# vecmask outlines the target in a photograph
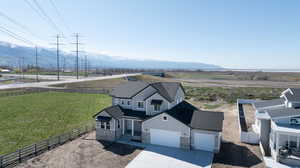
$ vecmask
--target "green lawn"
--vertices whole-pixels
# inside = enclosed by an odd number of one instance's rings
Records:
[[[93,122],[92,115],[96,113],[105,107],[111,105],[111,99],[108,95],[94,94],[68,93],[53,92],[49,92],[45,93],[37,93],[18,96],[0,97],[0,154],[12,152],[19,148],[47,138],[64,132],[74,128],[79,127],[89,122]]]

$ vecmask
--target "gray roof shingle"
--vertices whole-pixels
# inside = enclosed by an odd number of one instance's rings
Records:
[[[279,98],[279,99],[268,100],[262,101],[258,101],[254,103],[253,102],[253,106],[257,109],[262,108],[266,108],[272,106],[284,105],[285,101],[283,98]]]
[[[114,105],[116,106],[110,106],[102,110],[93,116],[94,117],[95,117],[99,114],[104,111],[106,112],[111,116],[116,119],[121,119],[119,118],[123,117],[124,113],[119,105]]]
[[[164,82],[148,83],[139,81],[135,82],[131,81],[124,84],[122,84],[112,90],[111,95],[111,96],[121,98],[131,98],[136,95],[143,90],[149,86],[151,86],[155,89],[153,93],[149,91],[149,95],[145,95],[144,94],[145,98],[147,98],[157,92],[158,93],[166,99],[167,101],[172,102],[176,99],[175,98],[178,88],[181,87],[181,84],[177,82]]]
[[[149,84],[149,83],[138,81],[129,81],[129,82],[122,84],[112,90],[111,95],[111,96],[115,97],[124,98],[130,98],[137,94],[139,92],[146,88]]]
[[[171,109],[166,112],[168,114],[185,124],[195,129],[199,129],[211,131],[218,131],[218,132],[222,131],[223,126],[224,114],[221,112],[202,111],[198,109],[189,103],[185,101],[183,101]]]
[[[266,110],[266,111],[272,119],[273,118],[279,118],[293,116],[297,116],[299,115],[300,117],[300,109],[288,108],[281,108],[283,109],[278,109]]]

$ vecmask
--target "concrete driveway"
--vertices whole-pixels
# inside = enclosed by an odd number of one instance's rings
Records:
[[[135,158],[125,167],[128,168],[178,168],[210,168],[212,164],[214,154],[210,152],[200,151],[193,151],[195,150],[187,151],[181,150],[181,149],[165,147],[161,146],[155,146],[149,145]]]

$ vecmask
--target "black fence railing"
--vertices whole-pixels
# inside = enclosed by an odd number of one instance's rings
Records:
[[[100,89],[82,88],[68,89],[64,88],[60,89],[61,88],[27,88],[23,89],[14,90],[6,91],[0,91],[0,97],[15,96],[29,94],[35,93],[50,92],[60,92],[75,93],[79,93],[96,94],[109,94],[110,90],[106,89]]]
[[[46,151],[50,150],[67,142],[75,139],[83,135],[84,134],[88,133],[95,129],[95,125],[93,122],[82,127],[74,129],[68,132],[55,136],[49,138],[28,146],[22,148],[17,150],[17,151],[7,154],[3,155],[0,155],[0,168],[14,167],[20,163],[21,163],[31,158],[39,155]]]

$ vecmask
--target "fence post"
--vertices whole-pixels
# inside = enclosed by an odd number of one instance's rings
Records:
[[[49,144],[49,139],[47,139],[47,150],[49,150],[50,149]]]
[[[61,139],[59,134],[58,139],[58,143],[60,146],[61,142]]]
[[[17,150],[19,151],[19,162],[20,164],[22,160],[21,155],[21,149]]]
[[[1,168],[5,167],[3,165],[3,156],[0,156],[0,168]]]
[[[37,146],[38,145],[34,144],[34,149],[35,157],[37,154]]]

